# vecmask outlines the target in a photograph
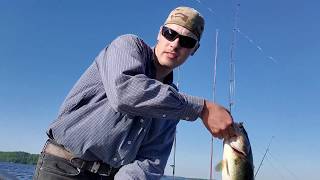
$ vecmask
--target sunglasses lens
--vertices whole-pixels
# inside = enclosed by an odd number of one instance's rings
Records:
[[[179,34],[175,31],[165,26],[163,26],[162,30],[162,34],[167,40],[172,42],[173,41],[178,37],[179,37],[179,43],[181,47],[188,48],[193,48],[196,44],[197,42],[198,41],[190,37],[181,35]]]
[[[174,41],[176,38],[178,34],[177,32],[171,29],[164,26],[163,26],[162,30],[162,34],[166,39],[170,41]]]
[[[186,48],[193,48],[196,44],[197,42],[198,41],[190,37],[184,36],[180,36],[179,38],[180,46]]]

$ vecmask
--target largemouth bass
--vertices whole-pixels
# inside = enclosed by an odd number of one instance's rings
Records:
[[[223,148],[223,160],[216,166],[216,170],[222,171],[222,180],[254,180],[254,171],[252,151],[247,132],[243,126],[243,123],[234,123],[234,128],[236,136],[228,138],[229,139],[224,139]]]

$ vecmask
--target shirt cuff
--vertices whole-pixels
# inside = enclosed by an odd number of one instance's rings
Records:
[[[190,121],[195,121],[200,115],[202,111],[204,104],[204,99],[199,97],[187,95],[187,94],[180,93],[184,98],[186,102],[186,105],[184,109],[183,113],[180,118],[180,119]]]

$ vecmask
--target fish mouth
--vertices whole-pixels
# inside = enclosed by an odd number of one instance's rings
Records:
[[[246,153],[234,147],[231,147],[236,154],[241,157],[245,158],[247,155]]]

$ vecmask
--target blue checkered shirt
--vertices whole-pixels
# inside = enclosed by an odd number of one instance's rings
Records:
[[[200,98],[180,93],[172,83],[172,72],[166,79],[164,83],[155,80],[156,70],[154,65],[155,57],[153,50],[135,35],[124,35],[117,38],[99,53],[91,65],[80,78],[69,93],[62,105],[57,118],[49,127],[56,141],[77,156],[87,160],[100,160],[114,167],[121,167],[114,179],[159,179],[163,175],[165,166],[172,147],[176,126],[180,119],[192,121],[198,118],[203,106],[204,100]]]

